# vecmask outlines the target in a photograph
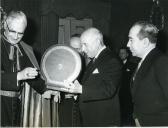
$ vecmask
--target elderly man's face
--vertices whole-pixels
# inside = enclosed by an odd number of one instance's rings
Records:
[[[83,52],[85,52],[89,58],[94,58],[96,55],[98,51],[98,49],[100,45],[96,37],[91,33],[86,33],[82,34],[81,38],[82,48]]]
[[[5,22],[6,25],[4,33],[9,42],[9,43],[14,44],[16,44],[22,39],[26,26],[23,22],[23,21],[15,19],[14,20],[10,21],[12,20],[8,21]]]
[[[129,41],[128,42],[127,47],[129,47],[131,51],[133,56],[136,56],[141,58],[143,53],[144,48],[144,44],[143,41],[145,40],[142,40],[144,39],[140,40],[137,35],[140,29],[140,26],[135,26],[131,28],[129,32],[129,36],[127,37],[129,37]]]

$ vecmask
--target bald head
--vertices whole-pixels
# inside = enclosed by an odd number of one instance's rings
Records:
[[[27,23],[27,19],[25,14],[21,11],[11,11],[8,15],[6,20],[10,26],[10,23],[15,22],[17,22],[23,24],[25,27],[26,29]]]
[[[83,51],[89,56],[87,57],[94,58],[98,52],[104,45],[103,40],[103,36],[101,32],[96,28],[90,28],[86,30],[82,33],[81,38],[81,40]]]
[[[80,37],[72,37],[70,40],[70,46],[76,50],[77,52],[81,53],[82,46],[81,43]]]
[[[90,28],[86,30],[82,33],[81,38],[81,39],[86,38],[88,40],[93,40],[98,39],[102,45],[104,45],[103,42],[103,36],[101,32],[96,28]]]

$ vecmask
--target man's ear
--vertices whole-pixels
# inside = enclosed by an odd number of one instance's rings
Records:
[[[148,38],[144,38],[143,41],[144,47],[148,47],[150,43],[149,39]]]
[[[100,38],[96,38],[96,42],[100,45],[102,46],[102,42],[101,42]]]
[[[6,21],[4,21],[3,26],[4,29],[8,28],[7,27]]]

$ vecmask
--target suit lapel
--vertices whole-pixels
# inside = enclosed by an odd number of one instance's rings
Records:
[[[132,89],[133,94],[137,94],[135,93],[137,89],[138,91],[138,87],[142,84],[140,83],[143,82],[143,78],[147,77],[144,75],[148,74],[149,69],[150,71],[151,66],[154,62],[155,58],[158,58],[155,56],[158,56],[160,52],[159,52],[156,48],[152,50],[146,57],[142,63],[139,69],[133,82]]]
[[[90,62],[87,67],[83,77],[82,82],[85,82],[89,77],[93,70],[95,66],[94,64],[95,62],[90,61]]]
[[[90,62],[84,74],[84,76],[82,82],[85,82],[92,74],[92,73],[96,68],[97,67],[100,65],[101,65],[101,64],[104,60],[105,56],[106,58],[108,54],[108,48],[107,48],[103,50],[98,57],[99,58],[95,58],[97,59],[93,62]]]

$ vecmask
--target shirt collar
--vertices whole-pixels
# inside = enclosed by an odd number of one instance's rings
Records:
[[[150,48],[143,56],[141,60],[142,62],[144,60],[149,53],[151,51],[156,47],[154,46]]]
[[[94,58],[96,58],[94,59],[98,58],[99,55],[106,47],[107,46],[103,46],[98,52]]]
[[[154,46],[150,48],[144,55],[138,64],[138,68],[137,66],[138,70],[139,68],[146,57],[150,52],[151,51],[156,47]]]
[[[124,65],[127,61],[127,60],[126,58],[123,62]]]

